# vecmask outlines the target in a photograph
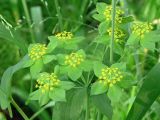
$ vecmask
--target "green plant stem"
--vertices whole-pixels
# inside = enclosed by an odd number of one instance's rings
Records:
[[[25,15],[28,25],[31,36],[32,43],[35,43],[34,35],[33,31],[31,27],[32,25],[31,20],[27,6],[26,0],[22,0],[22,3],[24,10]]]
[[[113,61],[113,54],[114,40],[114,36],[115,26],[115,22],[116,8],[116,0],[112,0],[112,14],[111,12],[112,20],[112,33],[111,37],[110,50],[110,62],[112,65]]]
[[[34,120],[37,116],[47,108],[47,105],[46,105],[40,109],[30,117],[30,120]]]
[[[89,98],[88,89],[85,91],[87,92],[86,103],[86,111],[85,120],[89,120]]]
[[[29,120],[29,119],[25,113],[23,111],[14,100],[15,99],[11,98],[11,102],[16,109],[24,119],[25,120]]]
[[[63,24],[62,20],[62,16],[60,11],[60,7],[58,1],[59,0],[54,0],[55,2],[55,6],[57,13],[58,20],[61,32],[63,29],[63,25],[62,22]]]
[[[131,98],[133,98],[135,96],[136,92],[136,86],[133,86],[131,92]],[[129,105],[128,104],[128,109],[127,113],[129,113],[130,110],[132,106],[132,105],[131,101]]]

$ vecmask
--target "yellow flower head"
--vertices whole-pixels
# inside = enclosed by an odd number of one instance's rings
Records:
[[[133,34],[134,34],[141,38],[142,39],[146,33],[150,32],[153,28],[152,24],[150,23],[145,23],[147,22],[141,23],[143,22],[136,22],[138,23],[134,23],[132,29]]]
[[[72,39],[73,35],[71,32],[64,31],[64,32],[57,33],[55,36],[60,40],[68,40]]]
[[[80,54],[76,53],[71,53],[71,54],[66,56],[65,59],[65,64],[71,66],[72,67],[76,67],[80,64],[82,64],[80,63],[84,61],[84,56]]]
[[[122,29],[116,28],[114,32],[115,37],[115,41],[117,42],[121,42],[119,43],[123,42],[120,40],[124,39],[122,38],[125,37],[125,33],[121,30]],[[112,34],[112,28],[109,28],[107,31],[110,37]]]
[[[105,85],[109,85],[110,87],[114,85],[113,84],[117,83],[119,81],[123,78],[122,72],[117,68],[112,68],[114,67],[108,68],[108,67],[101,70],[101,74],[99,78],[99,82],[103,83]]]
[[[47,46],[46,48],[45,44],[44,44],[36,43],[38,44],[34,44],[31,48],[29,52],[29,57],[33,60],[37,60],[42,57],[42,56],[46,54]]]
[[[53,88],[59,86],[59,83],[60,81],[54,73],[48,74],[50,73],[42,73],[39,77],[37,81],[36,88],[38,88],[42,90],[42,93],[44,93],[44,92],[53,90]]]
[[[121,23],[122,21],[122,16],[124,13],[124,11],[118,7],[116,7],[116,14],[115,19],[116,23]],[[104,14],[105,16],[107,21],[112,21],[112,15],[111,14],[112,10],[112,6],[107,6],[105,12],[104,10]]]

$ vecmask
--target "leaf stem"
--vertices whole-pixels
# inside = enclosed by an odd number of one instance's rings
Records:
[[[86,111],[85,120],[89,120],[89,98],[88,89],[85,91],[87,92],[86,101]],[[88,88],[88,87],[87,86],[87,88]]]
[[[115,22],[116,8],[116,0],[112,0],[112,11],[111,15],[112,19],[112,33],[111,37],[110,50],[110,62],[112,65],[113,61],[113,54],[114,40],[114,36],[115,26]]]
[[[16,109],[21,115],[24,119],[25,120],[29,120],[29,119],[25,113],[23,111],[14,100],[15,99],[11,98],[11,102]]]
[[[31,20],[27,6],[26,0],[22,0],[22,3],[24,10],[25,15],[28,25],[31,36],[32,43],[35,43],[34,35],[33,31],[31,27],[32,25]]]

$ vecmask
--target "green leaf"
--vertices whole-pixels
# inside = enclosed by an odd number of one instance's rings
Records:
[[[124,62],[120,62],[122,63],[115,63],[114,65],[113,63],[111,67],[115,67],[118,68],[123,71],[126,71],[126,63]]]
[[[43,63],[46,64],[52,61],[52,60],[56,60],[57,59],[55,55],[46,55],[44,56],[43,57]]]
[[[91,95],[96,95],[101,94],[107,92],[108,88],[106,84],[105,86],[104,84],[99,82],[98,80],[97,82],[93,83],[91,87]]]
[[[75,68],[71,67],[68,69],[68,75],[71,79],[75,81],[79,78],[80,78],[80,77],[82,74],[82,70],[76,67]]]
[[[128,115],[126,120],[141,120],[147,111],[160,94],[160,79],[159,81],[160,75],[160,63],[156,64],[158,65],[155,65],[147,75],[147,77],[146,77],[142,86],[139,91]]]
[[[36,78],[39,73],[42,69],[43,67],[43,63],[42,59],[35,61],[35,63],[30,67],[30,71],[33,78]]]
[[[105,21],[101,23],[100,24],[98,28],[100,34],[104,34],[107,33],[108,25],[109,24]]]
[[[53,90],[49,92],[49,96],[51,100],[52,98],[52,100],[57,102],[58,101],[66,101],[65,94],[65,90],[60,88],[53,88]]]
[[[93,66],[94,68],[94,72],[97,77],[99,77],[101,73],[101,70],[106,67],[102,62],[96,61],[96,63],[95,61]]]
[[[59,74],[68,74],[68,71],[70,67],[66,66],[60,66],[59,69]]]
[[[155,43],[159,41],[160,41],[159,39],[160,35],[159,34],[160,32],[158,31],[152,31],[152,32],[145,34],[144,38],[140,41],[141,44],[143,48],[146,48],[152,51],[156,50],[155,49]]]
[[[47,47],[47,53],[50,53],[51,52],[57,47],[58,43],[57,38],[53,36],[51,36],[47,38],[50,40],[50,41]]]
[[[40,97],[39,98],[39,102],[40,106],[42,106],[48,103],[49,101],[49,92],[44,92],[46,93],[41,93]]]
[[[4,91],[0,88],[0,105],[2,109],[5,109],[9,106],[10,102],[7,96]]]
[[[101,35],[97,36],[96,41],[97,43],[101,43],[107,45],[105,46],[109,46],[110,40],[110,36],[106,34]]]
[[[28,60],[24,63],[23,68],[27,68],[34,64],[34,63],[35,62],[30,59]]]
[[[96,4],[96,8],[97,12],[103,14],[106,9],[107,5],[106,3],[100,2]]]
[[[7,69],[4,73],[1,80],[1,89],[8,95],[6,96],[10,96],[11,92],[11,82],[13,74],[19,70],[22,69],[25,64],[29,59],[27,55],[23,57],[22,60],[15,65],[13,66],[11,66],[8,68]]]
[[[58,63],[61,65],[65,65],[65,55],[63,54],[58,54],[57,57]]]
[[[102,22],[105,20],[105,16],[102,14],[93,14],[93,16],[92,17],[96,20]]]
[[[72,89],[68,91],[66,95],[67,101],[65,102],[57,102],[54,108],[53,119],[56,120],[78,120],[81,115],[82,115],[82,111],[84,110],[84,106],[86,102],[87,92],[86,88],[82,88],[80,89]]]
[[[83,55],[85,58],[86,56],[85,51],[82,49],[81,49],[77,51],[77,53]]]
[[[139,41],[137,38],[137,36],[133,34],[132,33],[127,41],[127,44],[125,44],[131,46],[134,45],[138,45]]]
[[[91,97],[91,99],[93,103],[99,111],[107,117],[108,117],[109,120],[113,119],[112,118],[113,112],[110,99],[108,98],[106,94],[99,94],[101,95],[96,95]]]
[[[30,92],[29,99],[32,100],[39,100],[42,93],[40,90],[37,90],[33,92],[31,94]]]
[[[123,17],[122,22],[124,24],[129,23],[134,21],[134,17],[132,16],[126,16],[128,17]]]
[[[74,87],[76,85],[72,82],[66,81],[60,81],[60,87],[65,90],[68,90]]]
[[[91,71],[93,67],[93,65],[92,61],[88,60],[86,60],[82,62],[80,66],[84,71]]]

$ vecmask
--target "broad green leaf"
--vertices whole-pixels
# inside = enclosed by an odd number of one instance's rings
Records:
[[[40,97],[39,98],[39,102],[40,106],[42,106],[48,103],[49,101],[49,92],[44,92],[46,93],[41,93]]]
[[[122,22],[124,24],[131,22],[135,21],[134,20],[134,17],[132,16],[126,16],[128,17],[123,17]]]
[[[99,82],[98,80],[97,82],[93,83],[91,87],[91,95],[96,95],[101,94],[107,92],[108,88],[106,84],[105,86],[104,84]]]
[[[65,90],[60,88],[53,88],[53,90],[49,92],[49,96],[51,100],[52,98],[52,100],[57,102],[58,101],[66,101],[65,94]]]
[[[76,52],[84,56],[85,58],[86,56],[85,51],[82,49],[81,49]]]
[[[145,114],[149,109],[150,107],[160,94],[160,79],[159,81],[160,75],[160,63],[159,63],[155,65],[147,75],[147,77],[146,77],[142,86],[138,93],[129,113],[127,117],[127,120],[141,120]]]
[[[23,68],[31,67],[30,66],[35,62],[33,60],[29,59],[24,63]]]
[[[82,62],[80,66],[84,71],[91,71],[93,67],[93,65],[92,61],[88,60],[86,60]]]
[[[25,64],[29,59],[27,55],[23,57],[22,60],[15,65],[8,68],[4,73],[1,80],[1,88],[7,95],[8,97],[11,93],[11,82],[13,74],[19,70],[22,69]]]
[[[101,22],[105,20],[105,16],[102,14],[96,14],[98,13],[94,14],[93,15],[92,17],[96,20]]]
[[[103,14],[106,9],[107,5],[106,3],[100,2],[96,4],[96,8],[97,12]]]
[[[46,64],[52,61],[52,60],[56,60],[57,59],[55,55],[46,55],[44,56],[43,57],[43,63]]]
[[[101,23],[100,24],[98,28],[100,34],[102,34],[107,33],[108,25],[109,24],[105,21]]]
[[[95,61],[93,66],[94,68],[94,72],[97,77],[99,77],[101,73],[101,70],[106,67],[104,64],[98,61],[96,61],[96,63]]]
[[[51,36],[47,38],[50,40],[50,41],[47,47],[47,53],[50,53],[51,52],[57,47],[58,43],[57,38],[53,36]]]
[[[80,89],[72,89],[68,91],[67,92],[66,96],[67,100],[66,102],[57,102],[54,108],[53,119],[56,120],[78,120],[81,115],[82,111],[84,110],[84,106],[86,102],[87,92],[86,88],[82,88]]]
[[[59,74],[68,74],[69,67],[67,66],[60,66],[59,69]]]
[[[152,31],[152,32],[145,34],[144,38],[140,41],[141,44],[143,48],[146,48],[153,51],[155,50],[155,43],[159,41],[160,41],[160,38],[159,40],[160,34],[159,36],[160,31]]]
[[[29,99],[32,100],[39,100],[42,93],[40,90],[37,90],[33,92],[31,94],[30,92]]]
[[[96,41],[97,43],[101,43],[106,45],[109,46],[110,40],[111,37],[109,35],[105,34],[97,36]]]
[[[58,63],[61,65],[65,65],[65,55],[63,54],[58,54],[57,57]]]
[[[134,45],[138,45],[139,41],[137,38],[137,36],[133,34],[132,33],[127,41],[126,45],[133,46]]]
[[[75,81],[79,78],[80,78],[80,77],[82,74],[82,70],[80,68],[74,67],[76,68],[70,67],[68,70],[68,75],[71,79]]]
[[[114,67],[118,68],[123,71],[126,71],[126,63],[122,62],[120,63],[111,64],[113,65],[110,67]]]
[[[74,87],[76,85],[72,82],[66,81],[60,81],[60,87],[65,90],[68,90]]]
[[[0,88],[0,105],[2,109],[5,109],[9,106],[10,102],[7,95],[6,95],[4,91]]]
[[[112,109],[111,102],[107,95],[105,94],[101,94],[99,95],[95,95],[91,97],[91,99],[93,103],[99,111],[107,117],[108,117],[109,120],[113,119],[112,118],[113,110]]]
[[[42,59],[35,61],[35,63],[30,67],[30,71],[33,78],[36,78],[39,73],[42,69],[43,67],[43,63]]]

